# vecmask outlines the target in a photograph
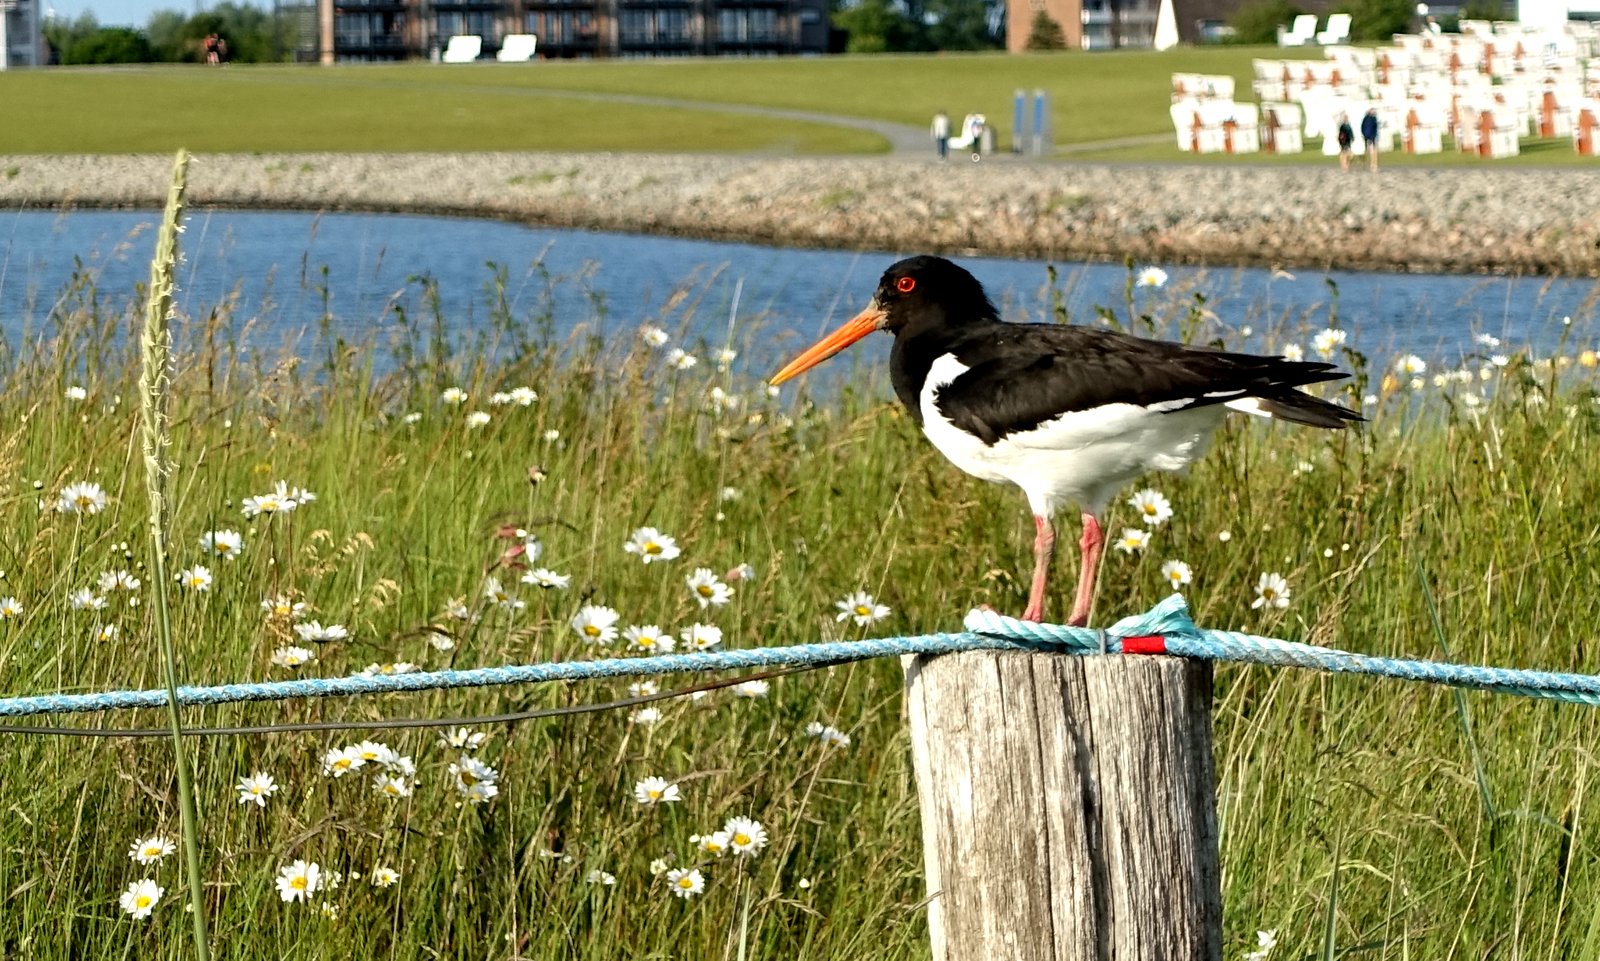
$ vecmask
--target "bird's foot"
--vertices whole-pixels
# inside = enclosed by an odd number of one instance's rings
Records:
[[[1037,623],[1043,621],[1043,610],[1042,606],[1034,606],[1030,605],[1025,610],[1021,618],[1023,620]]]

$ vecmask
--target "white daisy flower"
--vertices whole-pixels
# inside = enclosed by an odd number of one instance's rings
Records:
[[[318,621],[311,621],[306,623],[294,625],[293,631],[304,641],[316,643],[323,643],[347,639],[349,635],[347,628],[338,624],[323,625]]]
[[[146,865],[158,862],[175,851],[177,845],[170,839],[160,835],[156,835],[136,840],[131,846],[128,853],[130,859],[142,865]]]
[[[586,874],[585,879],[586,883],[607,886],[615,885],[616,881],[615,875],[609,873],[599,869],[592,869]]]
[[[129,592],[137,591],[142,585],[142,581],[125,570],[117,570],[103,573],[99,576],[98,585],[102,593],[108,593],[119,590]]]
[[[446,404],[454,406],[459,406],[465,403],[468,399],[468,395],[466,391],[459,387],[453,386],[443,390],[440,397],[441,401]]]
[[[119,626],[112,624],[103,624],[96,626],[93,632],[93,636],[96,641],[103,642],[110,642],[115,640],[120,632]]]
[[[87,390],[81,386],[73,385],[66,388],[65,393],[66,398],[73,401],[81,401],[87,398]]]
[[[538,394],[532,389],[525,386],[521,386],[512,389],[509,393],[510,400],[513,404],[524,407],[530,406],[538,400]]]
[[[836,621],[842,622],[850,618],[858,627],[872,624],[887,617],[891,612],[890,608],[877,602],[873,596],[863,591],[856,591],[835,602],[835,606],[839,612],[836,616]]]
[[[441,746],[455,749],[476,750],[487,740],[488,735],[465,727],[460,727],[452,729],[447,729],[439,738],[437,743]]]
[[[726,854],[729,849],[729,835],[725,830],[715,832],[709,835],[696,835],[690,837],[690,842],[696,844],[701,853],[717,857]]]
[[[489,402],[491,406],[502,406],[511,403],[511,396],[509,392],[497,391],[491,395]]]
[[[1165,561],[1160,569],[1161,576],[1175,589],[1190,584],[1192,580],[1192,570],[1188,564],[1180,560],[1174,560]]]
[[[265,772],[255,772],[247,777],[241,777],[235,785],[239,804],[255,803],[258,807],[264,808],[269,797],[276,793],[279,787],[273,778]]]
[[[680,635],[686,649],[697,650],[706,650],[721,644],[723,637],[723,631],[717,626],[695,623]]]
[[[520,579],[523,583],[539,587],[543,589],[565,590],[570,586],[571,576],[561,574],[546,568],[538,568],[524,573]]]
[[[635,783],[633,794],[639,804],[648,806],[652,805],[677,802],[681,800],[681,794],[677,785],[657,776],[649,776]]]
[[[8,596],[0,599],[0,620],[7,620],[21,617],[24,611],[24,605],[14,596]]]
[[[806,728],[806,733],[821,740],[826,745],[832,747],[848,747],[852,741],[849,735],[832,726],[823,724],[819,722],[810,722]]]
[[[322,888],[324,879],[320,866],[314,862],[296,860],[292,864],[281,869],[275,883],[281,900],[285,902],[306,902],[309,896]]]
[[[411,797],[413,792],[413,786],[407,778],[386,773],[380,773],[374,776],[373,787],[375,793],[383,797],[396,800]]]
[[[667,871],[666,876],[673,894],[681,898],[688,899],[703,893],[705,886],[704,878],[701,872],[695,868],[684,869],[680,868]]]
[[[686,580],[686,584],[702,608],[709,606],[721,606],[728,603],[733,593],[731,587],[721,581],[710,568],[697,568]]]
[[[197,564],[190,568],[179,571],[176,577],[181,586],[196,591],[209,591],[213,583],[213,576],[209,568]]]
[[[490,423],[492,417],[487,411],[475,410],[466,415],[464,423],[468,429],[478,429],[483,427]]]
[[[1136,275],[1135,286],[1140,287],[1159,288],[1165,285],[1168,279],[1167,272],[1156,266],[1147,266],[1140,269]]]
[[[148,917],[165,892],[153,879],[146,878],[130,883],[128,887],[119,897],[119,903],[122,910],[136,920],[141,920]]]
[[[1171,518],[1174,513],[1168,500],[1162,493],[1153,489],[1144,489],[1133,495],[1127,503],[1138,512],[1142,522],[1152,526],[1159,526]]]
[[[270,618],[287,621],[297,621],[303,619],[307,611],[307,607],[304,602],[296,601],[288,596],[280,594],[260,601],[260,609]]]
[[[107,496],[99,483],[89,482],[75,482],[64,487],[58,498],[55,509],[58,513],[97,514],[107,506]]]
[[[737,854],[754,857],[768,842],[768,835],[763,825],[758,821],[747,817],[738,816],[728,819],[722,830],[728,835],[730,848]]]
[[[656,348],[664,346],[670,339],[668,332],[660,327],[652,325],[640,326],[639,335],[642,341],[649,347]]]
[[[227,529],[207,532],[200,539],[200,546],[203,551],[230,560],[234,559],[241,554],[244,546],[242,536],[237,530]]]
[[[656,625],[644,625],[642,626],[630,626],[623,631],[621,636],[629,649],[649,654],[664,653],[671,652],[675,647],[675,639]]]
[[[384,866],[375,866],[368,875],[369,883],[374,887],[387,888],[392,886],[400,881],[400,874],[397,870]]]
[[[643,563],[648,564],[652,562],[670,560],[679,556],[681,552],[673,538],[652,527],[643,527],[634,531],[623,547],[626,552],[638,555]]]
[[[69,606],[75,610],[103,610],[107,605],[105,598],[94,593],[93,589],[83,588],[72,592],[69,596]]]
[[[1125,528],[1115,543],[1115,549],[1125,553],[1132,553],[1143,550],[1148,547],[1151,536],[1150,531],[1139,529]]]
[[[1395,369],[1397,373],[1408,376],[1420,375],[1426,371],[1427,365],[1419,356],[1412,354],[1398,359],[1395,364]]]
[[[658,709],[653,707],[642,707],[630,713],[629,718],[631,723],[647,727],[652,726],[660,722],[663,718],[662,712]]]
[[[652,696],[659,693],[659,686],[653,681],[644,680],[636,682],[630,683],[627,689],[630,697],[643,697]]]
[[[315,653],[310,649],[298,646],[286,646],[276,649],[268,661],[274,666],[292,669],[298,667],[315,659]]]
[[[730,688],[735,697],[754,699],[766,697],[771,687],[768,681],[761,679],[754,679],[736,684]]]
[[[1291,592],[1289,584],[1281,574],[1274,572],[1261,574],[1255,589],[1257,596],[1251,605],[1252,609],[1271,608],[1275,607],[1281,609],[1289,607]]]
[[[1332,356],[1337,349],[1345,344],[1348,336],[1346,331],[1336,328],[1327,328],[1317,334],[1312,340],[1313,348],[1318,355],[1325,358]]]
[[[366,763],[354,746],[349,746],[342,748],[331,748],[325,752],[322,758],[322,771],[324,775],[338,778],[362,766]]]
[[[667,354],[667,363],[677,370],[684,371],[691,369],[698,364],[698,357],[680,348],[675,348]]]
[[[620,617],[618,612],[608,607],[597,605],[586,605],[569,622],[571,627],[587,645],[606,645],[618,637],[617,623]]]

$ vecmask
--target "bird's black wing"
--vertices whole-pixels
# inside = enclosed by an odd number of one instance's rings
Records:
[[[1000,324],[952,345],[950,351],[968,370],[940,389],[935,402],[940,412],[956,426],[991,444],[1010,433],[1028,431],[1067,412],[1083,411],[1112,404],[1128,404],[1171,411],[1257,398],[1264,413],[1311,426],[1337,428],[1362,419],[1357,413],[1299,391],[1300,386],[1347,377],[1329,363],[1295,361],[1146,339],[1099,329],[1061,325]]]

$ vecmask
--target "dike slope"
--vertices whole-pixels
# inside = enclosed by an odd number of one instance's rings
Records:
[[[1230,265],[1249,264],[1447,272],[1529,272],[1600,276],[1600,164],[1594,169],[1392,169],[1373,174],[1325,168],[1142,166],[1015,162],[1003,157],[980,164],[901,159],[607,154],[472,153],[407,154],[201,155],[191,165],[190,203],[223,207],[390,211],[489,217],[537,224],[813,247],[1021,256],[1060,260],[1103,259]],[[170,156],[0,156],[0,208],[155,207],[164,199]]]

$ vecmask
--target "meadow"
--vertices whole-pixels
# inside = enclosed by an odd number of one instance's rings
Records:
[[[890,401],[880,372],[858,369],[827,394],[771,393],[737,355],[755,339],[800,340],[738,315],[725,341],[687,341],[681,334],[700,312],[728,312],[689,283],[658,314],[620,317],[599,301],[586,327],[558,331],[543,290],[565,282],[533,266],[486,289],[482,328],[465,330],[422,295],[398,301],[361,341],[339,339],[331,322],[279,350],[253,343],[254,312],[232,301],[178,320],[170,523],[181,677],[191,683],[523,663],[703,646],[748,647],[952,629],[974,604],[1019,610],[1026,590],[1031,528],[1020,496],[955,472]],[[250,705],[189,712],[187,724],[378,723],[378,728],[195,738],[205,903],[217,957],[350,957],[437,958],[926,958],[918,816],[896,664],[886,659],[584,713],[418,731],[382,722],[586,706],[648,693],[621,681]],[[1339,311],[1214,317],[1201,289],[1133,288],[1124,301],[1075,320],[1263,351],[1325,352],[1356,374],[1332,395],[1364,410],[1367,427],[1335,435],[1235,421],[1189,477],[1148,477],[1174,510],[1140,549],[1109,551],[1094,622],[1145,609],[1178,585],[1201,623],[1374,653],[1593,672],[1600,506],[1594,316],[1577,317],[1553,356],[1477,339],[1447,358],[1362,357],[1325,332],[1361,323]],[[1225,667],[1217,670],[1216,718],[1227,957],[1295,956],[1600,958],[1598,815],[1585,798],[1600,717],[1593,709],[1294,671]],[[14,694],[159,686],[130,341],[140,304],[84,274],[22,336],[0,341],[0,691]],[[190,957],[181,875],[172,752],[166,740],[6,733],[0,773],[0,955],[54,958]],[[155,711],[67,719],[81,728],[162,727]],[[1286,578],[1285,604],[1256,602],[1262,574]],[[1127,503],[1107,519],[1113,533],[1144,526]],[[665,695],[703,678],[661,678]]]
[[[0,76],[0,153],[98,153],[167,152],[183,146],[197,152],[596,150],[693,152],[760,151],[790,154],[867,154],[887,151],[889,142],[874,132],[729,108],[770,108],[889,122],[924,129],[935,110],[985,113],[1000,130],[1002,150],[1009,145],[1014,90],[1046,90],[1050,95],[1051,129],[1061,156],[1087,161],[1329,164],[1318,152],[1279,157],[1185,157],[1171,144],[1170,75],[1175,72],[1230,74],[1248,99],[1252,57],[1281,57],[1277,48],[1218,46],[1150,52],[1038,55],[972,54],[787,58],[535,62],[531,64],[274,66],[231,65],[226,69],[174,66],[13,71]],[[1523,155],[1495,165],[1593,165],[1565,140],[1526,141]],[[1385,162],[1406,166],[1478,165],[1479,159],[1448,153],[1418,157],[1393,154]]]

